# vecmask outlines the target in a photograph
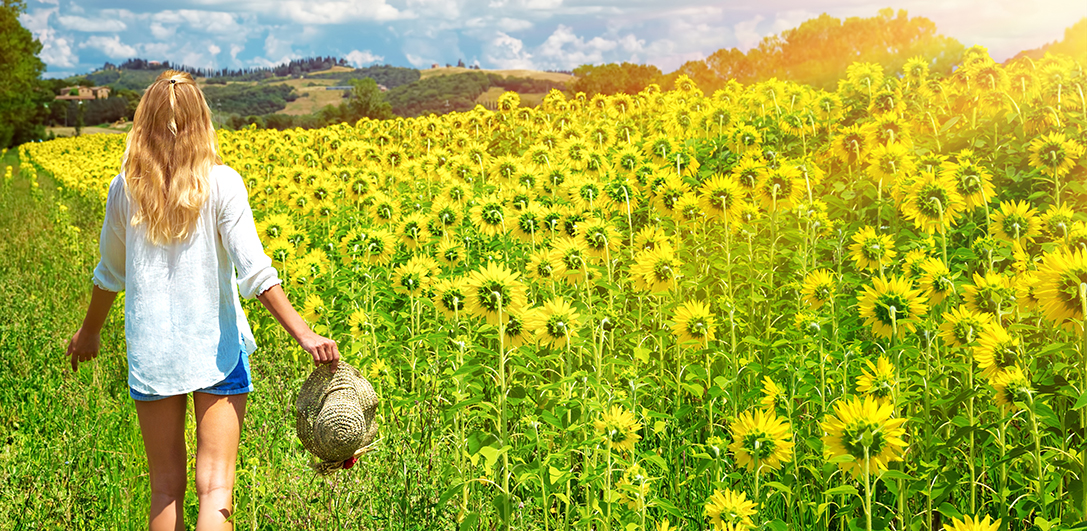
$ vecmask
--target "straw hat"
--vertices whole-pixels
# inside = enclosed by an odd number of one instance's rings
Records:
[[[302,386],[296,401],[296,428],[298,436],[306,449],[324,462],[314,466],[319,472],[326,473],[341,467],[348,468],[354,463],[354,459],[365,451],[376,435],[377,427],[375,420],[378,398],[371,385],[355,367],[340,360],[337,370],[333,373],[329,364],[323,364],[314,369]]]

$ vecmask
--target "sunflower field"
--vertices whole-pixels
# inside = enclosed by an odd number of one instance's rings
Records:
[[[496,110],[345,124],[322,129],[219,131],[220,153],[244,177],[260,235],[292,299],[316,331],[337,340],[347,361],[363,369],[381,396],[382,436],[415,429],[425,411],[437,411],[433,428],[412,442],[439,458],[432,472],[445,486],[414,502],[432,508],[435,527],[469,529],[925,529],[929,530],[1071,529],[1087,515],[1087,330],[1087,109],[1085,68],[1062,55],[997,65],[982,47],[972,47],[951,77],[933,76],[920,58],[896,72],[857,62],[834,93],[776,79],[704,93],[687,78],[633,95],[584,97],[552,91],[537,108],[521,107],[516,93],[502,95]],[[125,152],[121,136],[87,136],[20,147],[22,170],[49,173],[70,193],[102,202]],[[259,341],[284,341],[268,312],[246,305]]]

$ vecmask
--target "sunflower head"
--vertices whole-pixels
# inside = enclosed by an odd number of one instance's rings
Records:
[[[717,488],[706,502],[704,508],[705,515],[709,518],[714,531],[746,531],[756,528],[752,518],[757,513],[755,503],[747,498],[745,492],[736,492],[729,489],[721,490]]]
[[[612,449],[623,451],[633,451],[635,445],[642,437],[637,433],[642,427],[633,414],[618,405],[614,405],[600,415],[602,416],[593,423],[598,434],[602,436],[609,442]]]
[[[903,439],[906,431],[902,426],[907,419],[894,417],[892,405],[878,402],[871,396],[856,397],[838,402],[835,407],[835,413],[821,424],[826,435],[822,438],[828,457],[849,456],[850,460],[841,460],[837,463],[841,469],[859,478],[867,472],[872,475],[886,469],[890,462],[900,460],[907,444]]]
[[[1018,365],[1012,365],[994,376],[990,382],[994,389],[994,399],[997,405],[1006,410],[1019,410],[1017,403],[1027,403],[1033,390],[1030,381]]]
[[[793,454],[793,444],[790,426],[787,420],[778,417],[774,411],[755,410],[742,412],[730,425],[734,442],[728,447],[734,452],[738,464],[758,473],[757,469],[767,468],[775,470],[781,467],[783,463],[791,461]]]

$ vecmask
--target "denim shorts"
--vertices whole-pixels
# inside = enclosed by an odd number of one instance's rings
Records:
[[[250,393],[253,389],[250,366],[247,354],[243,346],[240,350],[240,358],[235,368],[225,379],[214,385],[193,391],[217,395],[232,395]],[[130,396],[136,401],[153,401],[162,399],[168,396],[145,394],[130,388]]]

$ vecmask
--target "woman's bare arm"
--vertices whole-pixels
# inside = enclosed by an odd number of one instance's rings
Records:
[[[93,286],[91,300],[85,318],[81,327],[72,337],[67,348],[67,354],[70,358],[73,371],[77,371],[79,363],[91,360],[98,355],[100,347],[100,332],[118,293],[101,289],[97,286]]]
[[[280,285],[276,284],[256,297],[284,328],[313,358],[316,364],[325,363],[331,363],[334,371],[337,367],[340,356],[335,341],[321,336],[313,332],[290,303]]]

